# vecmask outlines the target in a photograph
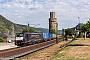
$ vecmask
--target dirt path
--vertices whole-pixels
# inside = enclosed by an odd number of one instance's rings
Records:
[[[17,60],[50,60],[50,57],[55,54],[61,49],[60,46],[61,45],[68,42],[69,41],[63,41],[59,43],[49,47],[41,50],[28,55]]]

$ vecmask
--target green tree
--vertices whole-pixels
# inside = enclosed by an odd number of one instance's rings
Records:
[[[83,24],[82,28],[81,26],[81,29],[84,33],[84,41],[86,38],[86,33],[89,29],[87,25],[86,24]]]
[[[54,29],[50,30],[50,33],[56,34],[57,33],[56,30],[52,30]]]
[[[29,32],[35,32],[37,31],[33,28],[29,28]]]
[[[70,28],[66,29],[65,30],[65,36],[63,36],[67,39],[66,40],[69,38],[73,38],[72,37],[73,34],[75,37],[76,34],[74,30]]]
[[[88,22],[87,20],[86,26],[87,25],[89,32],[90,30],[90,18]]]
[[[84,33],[84,41],[86,38],[86,32],[90,30],[90,20],[88,21],[87,22],[87,23],[82,25],[81,29]]]
[[[5,41],[1,36],[0,38],[0,42],[5,42]]]
[[[35,32],[37,31],[33,28],[29,27],[30,28],[24,28],[22,32]]]
[[[69,28],[67,29],[65,29],[65,36],[69,35],[70,36],[74,35],[75,33],[75,31],[73,29]]]

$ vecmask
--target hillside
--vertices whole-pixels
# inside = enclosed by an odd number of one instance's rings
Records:
[[[39,28],[31,27],[33,28],[37,31],[48,33],[49,31],[49,29],[45,28]],[[28,27],[26,25],[16,24],[18,25],[25,28],[26,27]],[[62,34],[62,30],[58,30],[58,34]]]
[[[45,33],[49,32],[49,29],[43,28],[34,28],[38,31],[47,32]],[[62,30],[58,30],[58,34],[62,34]]]
[[[16,33],[17,32],[21,32],[23,28],[26,28],[28,26],[26,25],[16,24],[8,20],[4,17],[1,15],[0,16],[0,33],[3,32],[10,32],[8,33],[12,34],[13,28],[14,25],[14,32]],[[31,27],[33,28],[37,31],[45,32],[49,32],[49,30],[45,28],[37,28]],[[58,30],[58,33],[61,34],[63,32],[60,30]]]
[[[1,15],[0,16],[0,32],[10,32],[8,33],[12,34],[13,28],[13,26],[15,30],[13,31],[18,32],[22,31],[22,27],[19,26],[12,22],[8,20],[4,17]]]

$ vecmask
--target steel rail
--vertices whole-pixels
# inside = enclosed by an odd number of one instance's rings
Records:
[[[17,48],[13,49],[15,48],[4,50],[3,49],[0,53],[0,60],[4,60],[15,59],[16,58],[24,55],[35,51],[43,48],[47,47],[56,43],[56,40],[52,40],[45,42],[33,45],[23,47]]]

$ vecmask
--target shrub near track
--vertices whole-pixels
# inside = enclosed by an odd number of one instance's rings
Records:
[[[0,37],[0,43],[5,42],[3,38]]]

